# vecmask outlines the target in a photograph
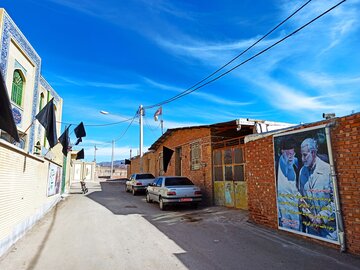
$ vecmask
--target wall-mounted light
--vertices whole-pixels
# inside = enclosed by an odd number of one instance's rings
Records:
[[[335,113],[323,113],[323,117],[324,119],[328,119],[335,118]]]

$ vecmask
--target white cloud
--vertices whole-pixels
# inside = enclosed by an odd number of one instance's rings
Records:
[[[203,100],[214,103],[223,105],[232,106],[247,106],[253,104],[253,102],[239,102],[232,100],[226,99],[220,96],[198,91],[195,91],[189,94],[190,95],[195,96]],[[152,86],[163,90],[168,90],[166,91],[181,93],[187,89],[183,88],[182,88],[175,86],[164,84],[157,82],[148,78],[144,78],[145,81]]]
[[[333,76],[323,73],[304,72],[300,72],[299,75],[304,80],[310,85],[316,87],[321,87],[323,88],[339,86],[344,85],[349,85],[354,84],[355,88],[360,82],[360,74],[359,76],[349,77],[338,77],[337,75],[333,75]]]
[[[82,87],[87,87],[106,88],[115,89],[130,90],[134,90],[139,88],[139,84],[121,84],[109,82],[107,82],[85,81],[80,79],[71,78],[62,76],[57,76],[57,78],[66,83]]]

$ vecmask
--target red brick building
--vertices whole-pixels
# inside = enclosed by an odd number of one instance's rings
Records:
[[[199,126],[169,129],[150,147],[148,152],[143,155],[141,167],[139,157],[134,157],[131,161],[131,166],[128,167],[128,175],[142,171],[151,173],[156,176],[163,175],[181,175],[189,178],[202,189],[204,197],[204,203],[209,205],[213,204],[239,208],[243,209],[247,209],[247,199],[245,169],[244,140],[245,136],[251,134],[289,126],[289,124],[260,121],[253,121],[246,119],[240,119],[232,121],[210,125]],[[164,172],[163,163],[163,147],[166,147],[174,151],[166,172]]]

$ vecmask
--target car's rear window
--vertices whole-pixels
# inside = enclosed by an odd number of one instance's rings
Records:
[[[136,174],[136,179],[147,179],[156,178],[151,174],[138,174],[137,176]]]
[[[172,178],[166,178],[165,181],[165,186],[172,186],[189,185],[193,185],[193,183],[188,178],[184,177],[178,178],[180,177]]]

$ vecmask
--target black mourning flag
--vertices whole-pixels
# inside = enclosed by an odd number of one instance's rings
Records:
[[[76,158],[76,160],[80,159],[84,159],[84,149],[82,149],[77,153]]]
[[[125,159],[124,164],[127,165],[131,165],[131,161],[127,159]]]
[[[69,134],[69,130],[70,126],[65,129],[65,130],[59,138],[59,142],[61,143],[62,147],[62,153],[65,155],[63,156],[67,156],[69,149],[70,143]]]
[[[164,146],[163,147],[163,164],[164,172],[168,171],[167,170],[168,165],[171,159],[172,155],[174,151]]]
[[[0,72],[0,129],[1,129],[7,132],[15,141],[20,142],[19,138],[16,125],[14,119],[8,94],[6,87],[1,71]]]
[[[54,101],[53,103],[54,98],[52,98],[47,104],[35,117],[45,129],[47,139],[51,148],[55,146],[57,142],[56,121],[55,112]]]
[[[76,143],[74,144],[77,145],[81,142],[82,142],[82,137],[86,137],[86,132],[84,126],[82,121],[74,130],[77,140],[78,139]]]

